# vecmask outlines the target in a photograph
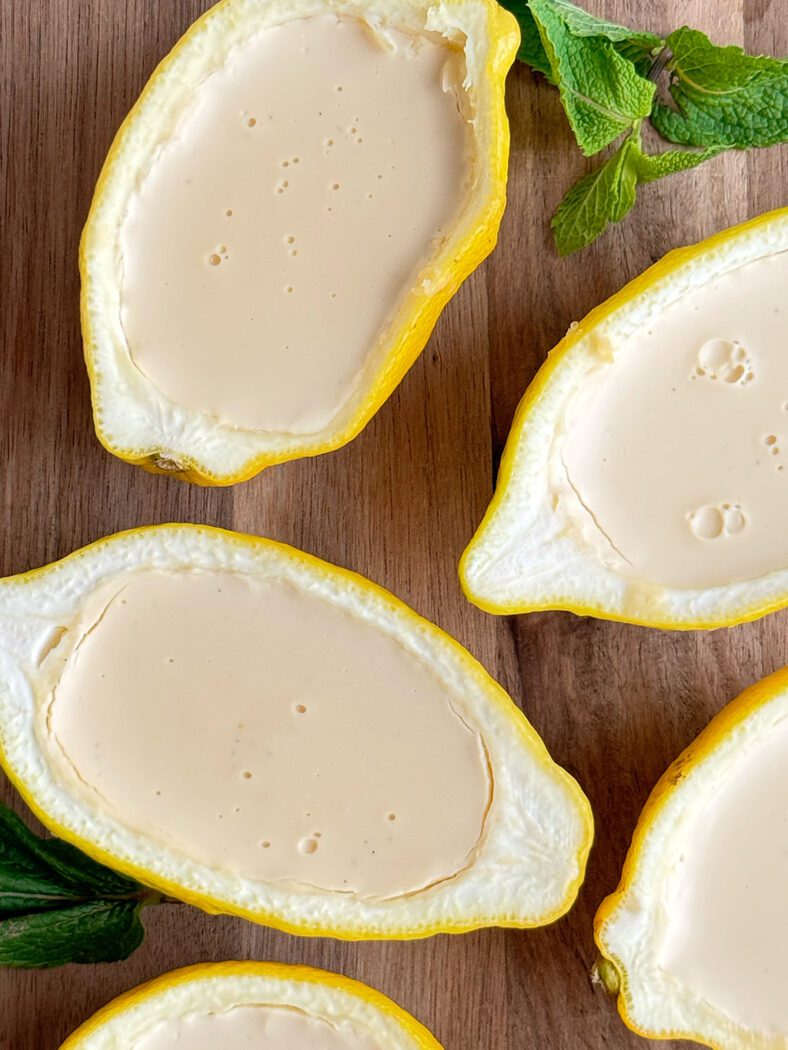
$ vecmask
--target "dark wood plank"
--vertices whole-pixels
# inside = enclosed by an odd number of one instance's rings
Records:
[[[456,561],[489,499],[494,471],[518,399],[547,351],[569,324],[667,250],[780,203],[787,160],[777,150],[718,159],[702,169],[646,189],[635,214],[582,257],[559,261],[549,238],[548,218],[570,181],[584,170],[552,90],[521,68],[508,84],[513,136],[510,201],[498,251],[447,309],[427,350],[391,400],[354,444],[328,457],[285,465],[233,490],[202,490],[133,470],[105,455],[93,437],[78,325],[77,242],[96,175],[115,129],[155,64],[209,0],[33,0],[0,5],[0,53],[4,70],[0,158],[3,167],[0,385],[0,574],[22,571],[117,529],[154,521],[193,520],[270,535],[356,569],[383,583],[461,639],[514,694],[560,761],[579,776],[595,807],[599,835],[582,897],[569,918],[546,930],[519,933],[495,931],[407,944],[352,944],[291,938],[250,924],[172,905],[150,912],[146,945],[126,963],[37,973],[0,972],[0,1050],[53,1050],[72,1028],[111,996],[166,969],[201,960],[254,957],[308,962],[351,974],[384,990],[428,1023],[449,1050],[626,1050],[639,1044],[587,979],[594,957],[590,931],[593,911],[615,882],[638,810],[661,770],[729,697],[788,659],[784,614],[732,631],[680,636],[550,614],[506,620],[485,616],[462,599],[456,579]],[[666,30],[685,22],[705,29],[719,40],[784,54],[786,26],[775,3],[598,0],[589,8],[632,24]]]

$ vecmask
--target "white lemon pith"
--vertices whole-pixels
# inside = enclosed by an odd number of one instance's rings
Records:
[[[647,802],[635,833],[619,888],[600,908],[595,923],[597,944],[617,974],[620,1012],[631,1029],[652,1038],[688,1038],[719,1050],[779,1050],[788,1041],[788,965],[784,948],[788,934],[788,917],[784,890],[788,872],[788,673],[785,669],[752,687],[723,711],[665,774]]]
[[[469,598],[490,612],[507,613],[554,608],[667,628],[699,628],[726,625],[762,615],[788,601],[788,543],[782,526],[788,506],[784,459],[788,445],[788,360],[783,352],[785,292],[788,288],[788,210],[767,214],[690,248],[674,251],[575,326],[551,353],[520,403],[505,450],[494,500],[462,560],[461,577]]]
[[[115,139],[97,187],[81,246],[83,332],[98,436],[109,450],[129,461],[205,484],[231,484],[275,462],[331,450],[351,439],[385,400],[418,355],[448,298],[494,245],[504,204],[508,140],[502,85],[520,39],[515,19],[491,0],[368,0],[356,5],[310,0],[272,4],[257,0],[222,0],[192,27],[157,70]]]
[[[160,1050],[185,1044],[194,1050],[238,1050],[251,1046],[274,1049],[285,1045],[301,1047],[305,1050],[442,1050],[436,1040],[418,1021],[380,993],[359,982],[308,967],[268,963],[240,962],[201,965],[175,971],[126,993],[103,1008],[67,1039],[60,1050]]]
[[[456,642],[370,582],[279,544],[201,526],[150,527],[108,538],[45,569],[0,582],[0,734],[4,766],[33,809],[52,830],[118,869],[209,910],[227,911],[296,932],[351,937],[412,937],[492,925],[530,926],[552,920],[570,906],[582,877],[592,832],[589,805],[574,781],[550,759],[541,741],[508,697]]]

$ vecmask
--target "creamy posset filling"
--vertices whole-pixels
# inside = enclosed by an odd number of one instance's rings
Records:
[[[206,864],[257,879],[307,885],[370,897],[399,896],[450,877],[469,864],[479,840],[492,789],[481,736],[466,724],[443,685],[395,639],[326,600],[279,580],[221,572],[143,570],[110,579],[86,599],[78,619],[43,666],[54,682],[40,724],[43,744],[57,775],[90,804],[133,829]]]
[[[600,365],[585,377],[583,388],[570,403],[554,466],[556,484],[564,497],[559,504],[606,562],[657,585],[689,588],[714,586],[754,578],[788,565],[788,404],[785,297],[788,290],[788,252],[763,257],[720,276],[668,306],[641,331],[627,340],[600,345]]]
[[[788,1034],[788,910],[785,906],[788,868],[788,720],[744,753],[684,831],[684,848],[668,883],[663,909],[667,925],[658,965],[736,1022],[759,1031]]]
[[[251,1050],[358,1050],[382,1050],[381,1044],[369,1036],[358,1032],[348,1022],[331,1022],[292,1008],[264,1005],[243,1005],[222,1012],[188,1015],[182,1018],[159,1021],[143,1036],[135,1041],[130,1050]]]
[[[472,161],[462,52],[434,34],[376,30],[357,20],[331,14],[295,20],[264,31],[231,54],[196,90],[191,104],[160,147],[129,206],[121,232],[121,320],[133,362],[168,399],[239,427],[309,434],[327,427],[351,396],[385,326],[460,211],[471,180]]]

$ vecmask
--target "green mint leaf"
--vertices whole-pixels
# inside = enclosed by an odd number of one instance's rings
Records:
[[[0,966],[31,967],[50,967],[69,962],[103,962],[126,958],[139,944],[145,935],[139,915],[142,906],[159,902],[160,895],[94,861],[69,844],[55,838],[43,839],[34,834],[12,810],[0,805]]]
[[[79,894],[54,880],[18,869],[0,868],[0,920],[13,916],[62,907],[78,902],[83,899]]]
[[[635,203],[637,182],[634,141],[631,137],[626,139],[618,149],[601,167],[582,178],[568,191],[558,207],[551,223],[559,253],[565,256],[586,246],[602,233],[609,223],[618,221],[624,217]]]
[[[651,113],[655,85],[640,75],[634,65],[620,54],[609,39],[592,36],[576,35],[569,27],[559,4],[554,0],[529,0],[528,5],[538,29],[554,80],[559,89],[562,103],[579,146],[585,155],[594,155],[631,128],[633,124]]]
[[[40,907],[46,907],[45,898],[50,895],[56,902],[64,899],[77,900],[98,896],[115,897],[126,897],[142,890],[138,883],[115,872],[94,861],[73,846],[55,838],[43,839],[32,833],[17,814],[0,804],[0,916],[11,911],[25,910],[21,900],[14,900],[15,895],[41,898]]]
[[[65,885],[40,859],[28,845],[28,839],[35,839],[18,817],[9,810],[0,807],[0,919],[13,915],[60,906],[80,899],[81,895],[69,885]]]
[[[669,150],[654,154],[646,154],[635,144],[633,148],[633,156],[638,184],[657,180],[668,175],[691,169],[722,152],[719,147],[711,147],[701,150]]]
[[[566,0],[552,0],[552,6],[563,19],[568,28],[577,36],[602,37],[614,43],[636,44],[640,49],[651,51],[660,49],[663,45],[663,41],[658,35],[648,32],[639,32],[594,16]]]
[[[635,204],[637,186],[692,168],[718,154],[721,150],[715,146],[700,150],[670,150],[655,154],[644,154],[641,143],[640,128],[636,128],[620,147],[600,168],[581,179],[569,190],[556,211],[552,224],[559,253],[566,255],[585,247],[603,232],[609,223],[620,221]]]
[[[84,896],[90,894],[96,896],[121,897],[138,892],[141,888],[139,882],[118,873],[92,859],[70,844],[55,838],[40,840],[39,855],[63,881],[82,891]]]
[[[635,31],[605,20],[598,19],[565,0],[552,0],[555,11],[561,16],[572,33],[577,36],[600,37],[613,43],[615,50],[625,59],[633,64],[644,78],[649,72],[655,55],[665,43],[656,34]],[[504,0],[504,6],[517,18],[521,33],[521,44],[518,53],[518,59],[544,75],[550,83],[555,84],[552,69],[535,20],[529,8],[528,0]]]
[[[701,32],[683,26],[666,39],[673,56],[668,66],[671,76],[670,92],[676,108],[659,102],[655,107],[651,122],[662,136],[681,145],[734,148],[764,147],[788,140],[788,61],[764,56],[751,56],[736,46],[718,47]]]
[[[124,902],[100,900],[74,905],[67,908],[8,918],[0,922],[0,966],[28,968],[48,968],[70,963],[88,963],[111,962],[127,958],[142,942],[145,933],[140,919],[141,901]]]

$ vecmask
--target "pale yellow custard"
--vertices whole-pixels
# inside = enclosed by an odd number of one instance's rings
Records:
[[[482,833],[492,788],[483,742],[456,710],[441,682],[392,637],[314,594],[284,582],[227,572],[143,570],[111,578],[89,596],[59,660],[40,732],[59,777],[121,823],[202,863],[257,879],[341,891],[365,897],[394,897],[449,878],[471,862]]]
[[[625,573],[664,587],[705,588],[754,578],[788,566],[788,367],[785,302],[788,295],[788,252],[764,256],[720,275],[661,309],[648,324],[628,339],[598,340],[599,363],[569,404],[553,464],[555,488],[562,493],[561,508],[603,560]]]
[[[243,1005],[218,1013],[196,1014],[177,1019],[160,1021],[143,1037],[135,1041],[130,1050],[383,1050],[382,1044],[369,1036],[358,1032],[347,1022],[334,1023],[293,1008],[264,1005]]]
[[[472,164],[463,53],[436,34],[371,29],[359,20],[324,14],[265,29],[231,54],[196,90],[192,102],[154,158],[132,198],[121,231],[121,321],[133,363],[172,403],[205,412],[230,426],[307,435],[328,427],[352,394],[389,320],[459,214],[470,184]]]
[[[676,868],[665,884],[663,910],[666,920],[666,931],[660,953],[659,965],[733,1020],[755,1030],[788,1034],[788,908],[785,901],[788,882],[788,722],[782,721],[764,738],[748,747],[704,806],[694,814],[690,825],[682,830],[683,846]]]

